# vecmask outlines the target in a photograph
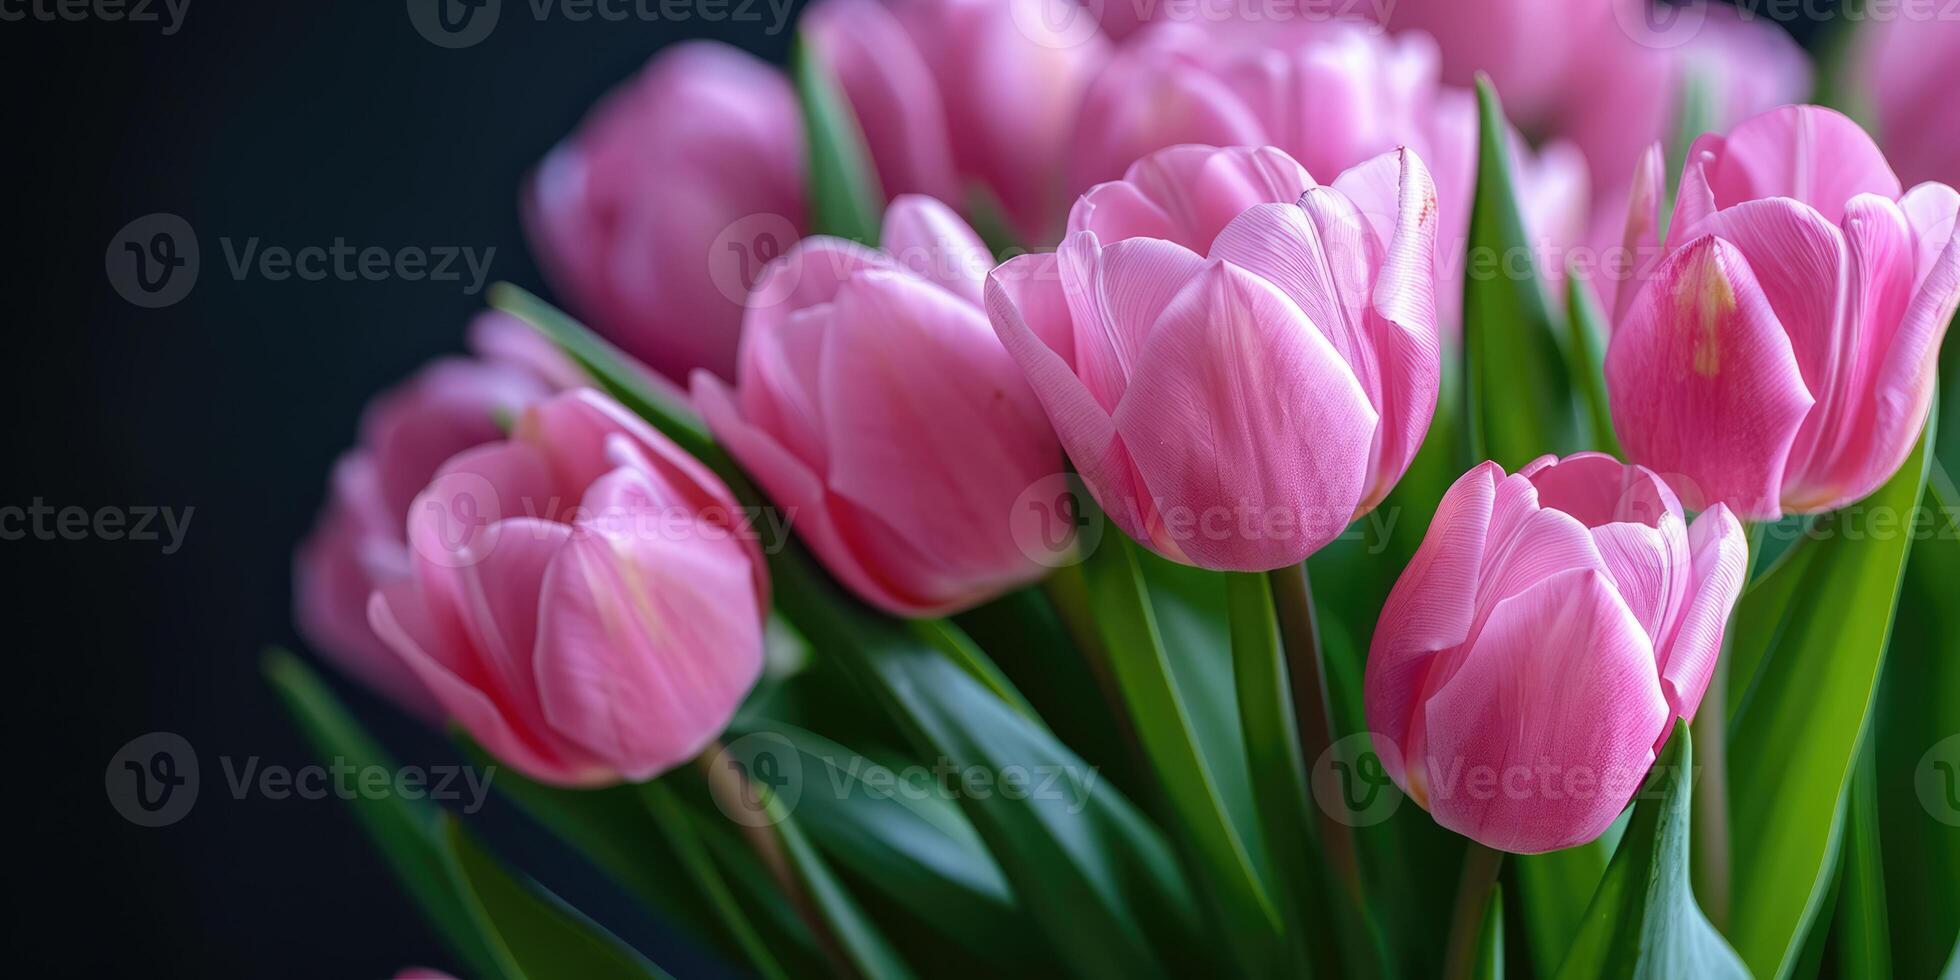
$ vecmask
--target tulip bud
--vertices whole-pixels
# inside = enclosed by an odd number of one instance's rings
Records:
[[[1653,472],[1595,452],[1558,459],[1543,456],[1510,477],[1489,461],[1464,474],[1447,492],[1416,554],[1391,592],[1371,644],[1365,683],[1366,717],[1389,777],[1443,826],[1503,851],[1534,853],[1574,846],[1602,834],[1631,799],[1678,718],[1691,720],[1712,675],[1726,621],[1743,585],[1748,547],[1739,522],[1719,503],[1688,525],[1677,497]]]
[[[1083,90],[1107,59],[1109,45],[1092,16],[1066,0],[827,0],[814,5],[805,22],[805,33],[835,73],[863,131],[887,197],[916,192],[960,205],[972,184],[991,194],[1024,242],[1050,243],[1067,197],[1062,181],[1068,140]]]
[[[1726,136],[1706,134],[1690,150],[1664,246],[1653,239],[1659,218],[1635,214],[1628,237],[1641,252],[1657,256],[1623,292],[1605,367],[1615,428],[1629,457],[1673,479],[1691,508],[1722,500],[1746,520],[1828,511],[1866,496],[1892,475],[1911,451],[1932,398],[1939,345],[1960,298],[1960,249],[1953,242],[1960,195],[1943,184],[1923,184],[1902,195],[1899,181],[1871,139],[1851,120],[1826,108],[1793,105],[1749,119]],[[1637,201],[1659,202],[1657,151],[1649,154]]]
[[[1278,147],[1315,174],[1332,175],[1406,145],[1431,167],[1440,207],[1437,297],[1443,328],[1451,337],[1458,333],[1468,232],[1476,181],[1478,126],[1474,96],[1467,90],[1439,84],[1437,43],[1424,33],[1388,37],[1377,27],[1352,22],[1286,21],[1277,24],[1231,19],[1209,24],[1166,23],[1150,26],[1123,47],[1086,94],[1071,153],[1071,186],[1080,189],[1119,177],[1133,161],[1153,151],[1185,143]],[[1532,245],[1544,251],[1538,262],[1556,274],[1564,266],[1555,249],[1574,244],[1587,228],[1587,180],[1584,160],[1572,145],[1555,142],[1536,155],[1514,135],[1517,180]]]
[[[543,268],[574,312],[629,353],[678,382],[698,367],[731,376],[743,302],[756,272],[795,240],[805,221],[800,113],[790,84],[775,68],[733,48],[710,42],[689,42],[664,50],[639,74],[592,110],[578,132],[552,151],[532,177],[524,199],[525,226]]]
[[[430,364],[397,388],[374,399],[361,419],[360,444],[335,463],[327,502],[312,533],[296,552],[293,569],[296,624],[311,645],[341,668],[410,711],[432,719],[438,714],[427,690],[369,627],[366,613],[368,596],[376,587],[406,577],[410,564],[404,529],[411,502],[446,460],[458,452],[502,438],[501,424],[557,388],[578,382],[578,370],[553,348],[531,346],[537,334],[504,313],[483,313],[471,327],[471,345],[478,359],[448,358]]]
[[[996,330],[1028,378],[1083,480],[1112,519],[1132,537],[1173,560],[1216,569],[1265,570],[1299,562],[1380,501],[1401,476],[1424,436],[1434,409],[1440,371],[1433,279],[1437,201],[1427,170],[1413,151],[1391,152],[1352,169],[1324,188],[1278,149],[1180,146],[1144,157],[1119,181],[1099,185],[1076,202],[1060,252],[1016,257],[990,274],[986,302]]]
[[[927,616],[961,610],[1040,577],[1047,566],[1016,541],[1009,522],[1017,498],[1062,467],[1057,442],[1033,394],[990,328],[980,305],[982,281],[993,260],[973,232],[943,204],[924,197],[900,197],[885,214],[881,252],[823,236],[806,239],[766,270],[750,299],[735,390],[703,371],[695,374],[693,398],[717,437],[761,484],[833,575],[868,602],[898,615]]]
[[[448,461],[408,511],[411,575],[376,589],[368,604],[371,624],[453,720],[493,756],[539,782],[576,787],[648,779],[697,755],[722,730],[760,673],[767,585],[761,557],[727,488],[702,465],[609,398],[583,388],[534,404],[520,416],[510,439],[463,452]]]

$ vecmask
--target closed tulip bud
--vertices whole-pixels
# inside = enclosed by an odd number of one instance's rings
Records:
[[[1077,201],[1060,251],[1013,258],[990,275],[986,301],[995,329],[1028,378],[1083,480],[1112,519],[1132,537],[1173,560],[1215,569],[1264,570],[1299,562],[1380,501],[1405,470],[1427,429],[1435,405],[1440,369],[1433,277],[1438,202],[1427,170],[1413,151],[1387,153],[1320,187],[1294,160],[1278,150],[1180,146],[1138,160],[1123,180],[1099,185]]]
[[[336,461],[326,504],[312,533],[296,552],[293,571],[296,624],[311,645],[338,666],[412,712],[432,719],[438,713],[423,685],[369,627],[366,612],[369,594],[376,588],[409,575],[410,559],[404,529],[411,503],[445,460],[461,451],[500,439],[500,422],[516,417],[526,406],[578,381],[578,370],[553,348],[532,346],[536,333],[503,313],[485,313],[472,326],[471,345],[478,358],[446,358],[429,365],[401,385],[373,400],[362,418],[359,445]]]
[[[872,160],[887,196],[917,193],[960,205],[973,185],[991,195],[1024,242],[1052,242],[1068,190],[1062,183],[1067,145],[1082,92],[1107,58],[1109,45],[1090,14],[1078,8],[1074,0],[824,0],[807,14],[804,32],[837,77],[863,131]]]
[[[1446,335],[1458,333],[1469,224],[1476,180],[1478,127],[1475,99],[1469,90],[1439,84],[1437,44],[1421,32],[1389,37],[1376,27],[1352,22],[1287,21],[1276,24],[1230,18],[1201,24],[1174,22],[1152,25],[1125,44],[1086,94],[1071,153],[1071,186],[1079,190],[1121,176],[1132,162],[1156,150],[1187,143],[1278,147],[1316,175],[1334,175],[1404,145],[1417,153],[1433,173],[1440,208],[1436,298]],[[1535,155],[1520,137],[1512,139],[1519,187],[1530,243],[1553,274],[1562,270],[1559,248],[1574,244],[1587,229],[1588,184],[1584,159],[1572,145],[1554,142]]]
[[[1542,457],[1510,476],[1488,461],[1463,476],[1448,490],[1415,556],[1390,594],[1372,642],[1365,682],[1366,717],[1389,777],[1443,826],[1503,851],[1535,853],[1573,846],[1598,837],[1626,807],[1678,718],[1691,720],[1711,678],[1727,617],[1743,585],[1748,547],[1739,522],[1719,503],[1688,524],[1676,495],[1650,471],[1595,452],[1564,458]]]
[[[702,371],[695,374],[693,398],[717,437],[759,482],[831,573],[864,600],[895,614],[926,617],[964,609],[1041,576],[1043,555],[1018,543],[1009,521],[1018,498],[1062,467],[1058,446],[1034,395],[990,328],[980,304],[982,281],[993,260],[973,232],[943,204],[912,195],[895,200],[885,216],[881,252],[829,237],[808,238],[767,269],[751,297],[735,389]]]
[[[775,68],[729,46],[691,41],[663,51],[635,78],[609,95],[589,114],[579,130],[548,155],[529,182],[524,201],[525,226],[545,273],[573,311],[629,353],[677,382],[699,367],[730,377],[745,294],[762,265],[788,247],[800,232],[805,216],[800,113],[790,84]]]
[[[535,403],[520,416],[510,439],[463,452],[447,462],[408,512],[412,574],[375,591],[368,606],[372,626],[431,693],[448,717],[496,758],[534,779],[555,785],[587,786],[650,778],[699,754],[723,729],[761,670],[767,585],[759,551],[726,487],[699,463],[615,402],[587,388]]]
[[[1749,119],[1726,136],[1706,134],[1691,147],[1664,245],[1654,240],[1657,215],[1634,213],[1628,239],[1641,253],[1656,257],[1622,290],[1606,367],[1614,425],[1629,457],[1673,479],[1691,507],[1721,500],[1746,520],[1828,511],[1866,496],[1892,475],[1911,451],[1932,398],[1939,344],[1960,300],[1960,249],[1952,242],[1960,195],[1946,185],[1925,183],[1906,192],[1871,139],[1848,118],[1817,106],[1790,106]],[[1649,153],[1635,197],[1642,206],[1660,201],[1658,150]]]

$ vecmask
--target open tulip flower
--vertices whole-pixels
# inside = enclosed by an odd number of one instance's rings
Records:
[[[1925,183],[1906,192],[1872,140],[1850,119],[1820,106],[1791,106],[1751,118],[1725,136],[1705,134],[1691,148],[1663,248],[1655,242],[1660,174],[1659,149],[1648,153],[1627,237],[1637,253],[1660,257],[1623,288],[1606,367],[1614,425],[1631,458],[1673,479],[1692,507],[1722,500],[1746,520],[1832,510],[1868,495],[1897,470],[1915,443],[1933,394],[1939,344],[1960,300],[1960,248],[1952,243],[1960,195],[1943,184]]]
[[[1727,617],[1742,588],[1748,547],[1740,523],[1720,504],[1688,523],[1674,493],[1650,471],[1594,452],[1558,459],[1543,456],[1512,476],[1488,462],[1463,475],[1445,495],[1419,549],[1387,599],[1369,654],[1365,697],[1369,728],[1389,741],[1378,752],[1390,777],[1442,825],[1500,850],[1532,854],[1576,845],[1596,838],[1621,812],[1654,761],[1676,718],[1692,719],[1712,674]]]
[[[412,575],[380,586],[368,604],[373,627],[455,722],[497,759],[544,783],[579,786],[649,778],[697,755],[720,733],[761,672],[767,582],[759,551],[726,487],[704,467],[617,403],[587,388],[535,403],[518,418],[512,438],[463,452],[446,463],[408,512]]]
[[[1012,258],[989,276],[988,305],[995,328],[1035,389],[1075,467],[1100,505],[1131,536],[1173,560],[1215,569],[1265,570],[1299,562],[1381,500],[1413,458],[1434,410],[1440,371],[1433,279],[1437,202],[1427,169],[1412,151],[1392,152],[1364,163],[1322,187],[1280,149],[1179,146],[1144,157],[1120,180],[1096,186],[1076,202],[1059,252]]]
[[[832,573],[868,602],[899,615],[931,615],[962,609],[1040,577],[1048,568],[1018,543],[1009,520],[1018,497],[1060,469],[1058,446],[1029,387],[992,332],[980,305],[982,280],[993,258],[966,224],[935,199],[909,195],[895,200],[885,215],[882,252],[824,236],[807,239],[767,269],[751,297],[735,390],[704,371],[695,375],[694,398],[714,432],[755,476]]]

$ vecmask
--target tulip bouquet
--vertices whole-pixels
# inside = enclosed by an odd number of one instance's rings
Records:
[[[1908,187],[1865,127],[1805,98],[1810,64],[1778,31],[1708,8],[1686,40],[1631,3],[1400,3],[1385,23],[1322,18],[1263,25],[1229,2],[1194,20],[1025,0],[824,0],[807,13],[790,73],[713,44],[669,48],[541,163],[522,196],[528,230],[568,314],[509,284],[470,329],[471,356],[437,362],[373,403],[296,565],[298,623],[322,656],[456,741],[508,800],[709,957],[765,977],[836,975],[1783,977],[1952,975],[1960,915],[1960,541],[1954,487],[1936,458],[1941,341],[1960,301],[1960,146],[1919,111],[1948,106],[1960,25],[1928,25],[1940,42],[1869,29],[1831,74],[1926,182]],[[358,799],[359,817],[466,972],[490,977],[664,976],[622,939],[617,897],[580,912],[545,888],[563,869],[506,865],[484,831],[427,801]],[[267,673],[322,753],[382,765],[383,751],[302,660],[274,652]]]

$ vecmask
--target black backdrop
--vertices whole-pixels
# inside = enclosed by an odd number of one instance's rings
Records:
[[[334,3],[192,1],[174,36],[157,24],[0,20],[0,145],[6,171],[4,353],[0,353],[6,476],[0,505],[195,508],[179,551],[134,541],[0,541],[0,560],[17,581],[6,592],[0,682],[7,725],[5,883],[10,964],[32,974],[380,977],[405,964],[451,965],[337,802],[230,797],[217,757],[298,766],[312,761],[257,673],[262,646],[296,641],[289,620],[289,555],[319,506],[331,458],[351,441],[363,401],[434,354],[459,348],[464,323],[483,301],[454,283],[233,280],[218,239],[266,244],[495,247],[490,277],[540,285],[517,225],[515,198],[523,174],[602,92],[677,37],[718,36],[779,59],[789,41],[754,24],[535,21],[531,0],[505,0],[499,26],[477,46],[445,51],[415,33],[400,0]],[[104,767],[124,742],[149,731],[174,731],[190,740],[204,766],[203,793],[185,820],[157,830],[126,823],[104,799]],[[201,274],[187,299],[164,309],[141,309],[120,299],[104,272],[105,247],[128,221],[158,211],[185,217],[203,246]],[[520,832],[494,836],[552,885],[603,909],[621,903],[573,860]],[[347,684],[337,685],[364,718],[409,760],[444,758],[445,747]],[[615,924],[681,976],[721,973],[650,923],[622,917]],[[55,0],[0,0],[0,11],[47,10]]]

